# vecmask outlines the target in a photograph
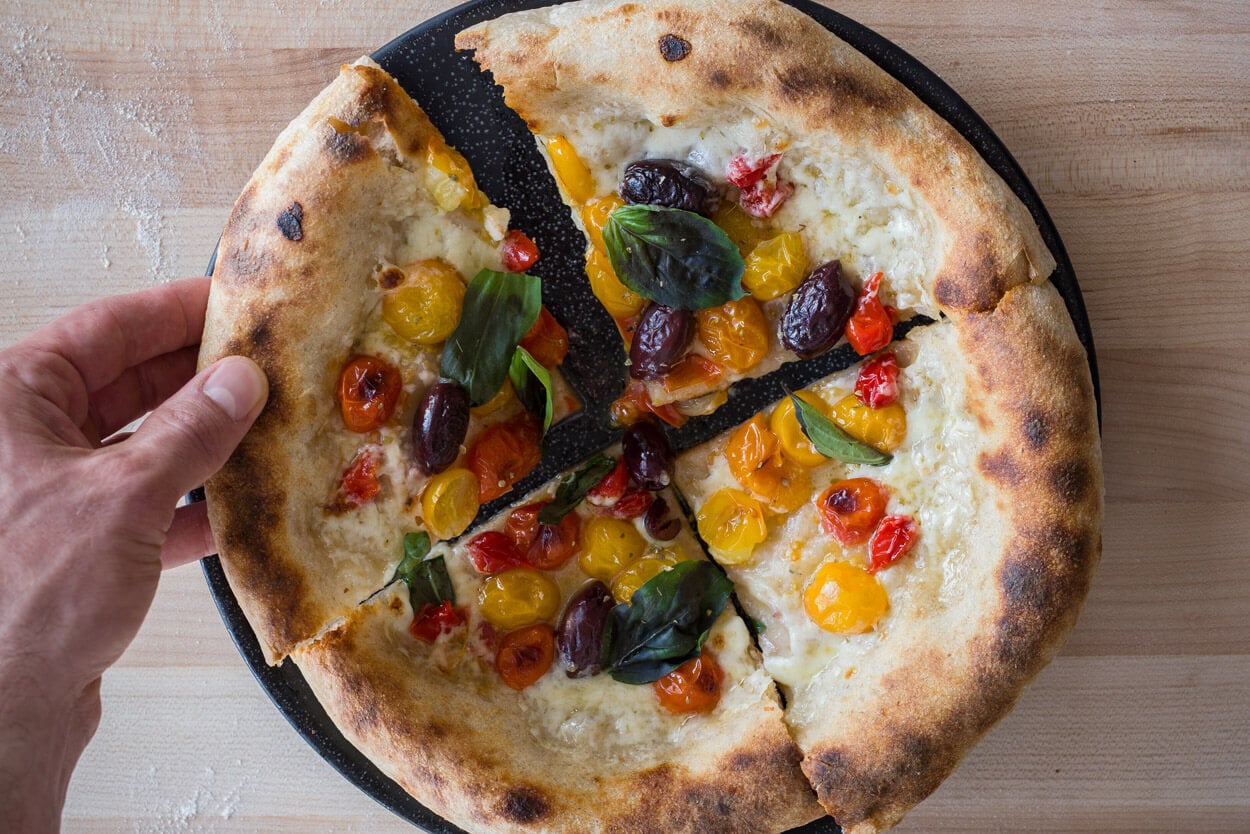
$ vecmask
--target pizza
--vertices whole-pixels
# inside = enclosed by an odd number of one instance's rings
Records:
[[[546,281],[541,248],[480,190],[469,166],[393,78],[367,58],[348,66],[281,135],[235,205],[220,245],[200,360],[242,352],[270,375],[271,399],[250,434],[205,490],[224,571],[269,663],[291,657],[342,734],[422,804],[468,831],[784,831],[827,814],[854,834],[886,829],[934,790],[1056,652],[1077,618],[1100,548],[1102,485],[1095,398],[1084,351],[1049,276],[1055,264],[1027,210],[958,133],[870,61],[806,16],[774,0],[582,0],[487,20],[457,36],[528,125],[586,247],[584,281],[616,324],[623,352],[594,358],[606,374],[624,365],[630,382],[615,403],[593,401],[560,373],[584,326]],[[575,412],[612,419],[611,444],[584,460],[566,459],[545,434]],[[768,387],[777,378],[804,380],[796,391]],[[743,380],[760,377],[751,397],[735,397]]]

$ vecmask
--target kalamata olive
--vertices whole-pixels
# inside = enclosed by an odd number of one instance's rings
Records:
[[[855,292],[842,273],[840,261],[835,260],[826,263],[815,270],[798,286],[790,300],[781,323],[780,337],[784,346],[802,358],[807,359],[820,355],[832,347],[842,336],[855,305]]]
[[[454,382],[440,381],[426,390],[417,407],[413,422],[413,447],[416,465],[427,475],[441,472],[448,468],[457,458],[466,435],[469,421],[469,398],[464,388]]]
[[[666,375],[675,363],[683,354],[693,335],[695,319],[692,311],[669,307],[652,302],[643,310],[637,325],[630,350],[630,376],[637,379],[655,379]]]
[[[667,502],[662,498],[657,498],[648,510],[644,518],[645,529],[650,536],[659,541],[671,541],[677,536],[681,529],[681,522],[675,517],[669,515]]]
[[[642,421],[629,426],[625,431],[622,440],[622,457],[632,480],[644,489],[655,492],[665,488],[670,483],[673,452],[665,434],[654,422]]]
[[[661,159],[647,159],[630,163],[624,170],[619,193],[628,204],[659,205],[709,215],[718,207],[720,199],[719,190],[696,168],[680,161]]]
[[[567,675],[572,678],[589,677],[601,672],[601,649],[604,629],[608,615],[616,603],[609,589],[603,582],[593,580],[581,588],[569,601],[562,615],[556,631],[555,641],[559,657]]]

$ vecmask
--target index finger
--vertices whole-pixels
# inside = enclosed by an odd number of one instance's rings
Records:
[[[75,368],[87,392],[94,393],[117,379],[128,369],[148,360],[198,343],[203,329],[211,279],[193,278],[171,282],[143,291],[100,299],[77,308],[31,335],[26,344],[62,357]]]

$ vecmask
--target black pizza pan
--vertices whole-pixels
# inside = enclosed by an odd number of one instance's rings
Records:
[[[614,324],[589,291],[583,272],[584,239],[573,225],[529,131],[519,117],[505,106],[500,90],[466,53],[457,53],[452,41],[459,30],[512,11],[555,4],[547,0],[474,0],[424,22],[377,50],[373,56],[418,102],[451,143],[468,158],[480,186],[496,204],[510,208],[513,226],[522,229],[537,241],[543,256],[532,272],[543,276],[545,303],[570,332],[571,350],[562,370],[586,408],[552,429],[543,465],[519,484],[514,494],[523,494],[611,443],[616,438],[607,418],[607,406],[625,386],[620,344]],[[976,149],[1028,207],[1057,263],[1051,279],[1063,298],[1087,355],[1101,414],[1099,385],[1092,335],[1077,280],[1063,244],[1041,200],[1009,151],[976,112],[935,74],[896,45],[857,22],[809,0],[786,0],[866,55],[953,125]],[[269,697],[298,733],[343,776],[396,815],[433,834],[454,834],[463,831],[423,806],[379,770],[337,731],[292,660],[273,668],[266,663],[257,640],[225,578],[218,557],[203,559],[203,570],[220,613],[240,653]],[[709,417],[695,419],[671,436],[675,446],[686,449],[741,421],[780,397],[784,387],[799,388],[859,359],[845,345],[814,361],[795,363],[762,379],[739,382],[729,403]],[[841,829],[828,817],[795,830],[794,834],[833,834]],[[484,507],[479,519],[490,516],[504,505],[506,498]],[[204,500],[201,489],[190,500]]]

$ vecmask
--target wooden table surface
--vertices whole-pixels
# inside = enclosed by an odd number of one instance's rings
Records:
[[[1085,611],[1067,647],[1007,718],[904,826],[904,830],[1250,830],[1250,279],[1250,4],[1243,2],[908,2],[849,0],[838,9],[895,41],[947,80],[995,129],[1032,179],[1067,245],[1088,305],[1101,367],[1107,495],[1104,557]],[[251,7],[239,0],[156,3],[7,0],[0,9],[0,346],[82,301],[202,271],[234,198],[280,129],[335,75],[339,63],[367,52],[454,3],[275,0]],[[340,777],[288,726],[255,682],[228,638],[197,566],[165,574],[153,609],[133,646],[104,679],[104,719],[70,786],[64,820],[69,831],[412,831]]]

